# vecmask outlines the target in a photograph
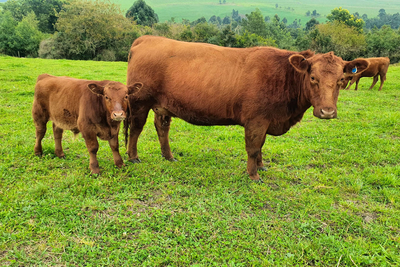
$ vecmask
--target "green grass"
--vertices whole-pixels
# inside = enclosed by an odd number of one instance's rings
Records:
[[[219,16],[223,18],[231,15],[233,9],[238,10],[241,15],[249,14],[257,8],[259,8],[264,16],[270,16],[271,18],[277,13],[282,20],[285,16],[289,24],[295,19],[300,19],[303,26],[312,18],[305,15],[307,11],[317,10],[321,15],[317,20],[324,21],[326,15],[330,14],[333,9],[337,7],[342,7],[352,13],[358,12],[360,15],[367,14],[369,18],[375,17],[379,14],[379,10],[383,8],[389,14],[394,14],[400,11],[400,6],[397,1],[391,0],[374,1],[372,0],[361,0],[347,1],[341,0],[332,2],[315,0],[301,1],[293,0],[272,2],[259,0],[248,1],[244,0],[226,0],[226,4],[219,4],[219,0],[174,1],[156,0],[147,0],[146,3],[153,8],[158,15],[161,23],[167,21],[174,17],[178,22],[183,18],[192,21],[204,16],[207,20],[213,15]],[[114,3],[120,4],[124,12],[131,7],[134,1],[130,0],[113,0]],[[278,9],[274,6],[278,3]]]
[[[41,159],[33,155],[35,132],[31,116],[34,85],[38,74],[45,73],[91,79],[126,81],[126,63],[12,58],[0,56],[0,265],[25,266],[64,265],[95,266],[284,266],[400,266],[400,66],[390,66],[382,92],[367,89],[372,81],[363,77],[358,91],[341,91],[338,104],[339,115],[337,120],[318,120],[309,109],[302,121],[281,138],[268,136],[263,151],[268,171],[259,173],[265,183],[261,184],[252,182],[245,173],[247,156],[244,147],[244,130],[240,127],[198,127],[174,118],[171,130],[171,148],[179,162],[169,162],[162,159],[151,115],[138,144],[142,164],[127,163],[127,167],[116,169],[107,142],[101,140],[98,156],[102,174],[98,178],[90,176],[88,153],[81,135],[74,141],[72,133],[66,131],[63,143],[67,159],[55,158],[51,123],[43,144],[45,154]],[[127,158],[121,133],[121,153]]]

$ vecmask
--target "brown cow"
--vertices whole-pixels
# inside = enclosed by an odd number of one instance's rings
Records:
[[[99,174],[99,167],[96,155],[99,147],[97,137],[103,140],[108,140],[113,154],[115,165],[121,168],[124,164],[119,152],[118,137],[120,122],[126,118],[126,111],[129,104],[128,95],[133,93],[142,87],[142,83],[136,83],[129,87],[119,82],[115,82],[106,80],[102,81],[96,81],[76,79],[68,77],[59,77],[43,74],[38,77],[35,90],[32,114],[36,129],[36,142],[34,150],[35,154],[39,156],[43,154],[41,142],[46,132],[46,125],[49,120],[53,121],[53,130],[55,142],[55,155],[61,158],[65,157],[61,144],[62,138],[63,130],[70,130],[75,134],[81,132],[90,155],[90,168],[93,174]]]
[[[155,112],[155,124],[163,156],[169,160],[174,160],[169,144],[168,136],[171,117],[177,117],[196,125],[240,125],[245,127],[245,143],[248,156],[247,170],[252,180],[260,180],[256,169],[264,169],[261,151],[267,134],[274,135],[281,135],[287,132],[291,127],[302,119],[304,113],[310,106],[314,107],[314,116],[324,119],[331,119],[337,116],[336,104],[345,73],[350,73],[355,66],[360,72],[368,67],[368,62],[363,59],[346,62],[332,53],[314,55],[311,51],[295,52],[269,47],[239,48],[229,48],[200,43],[189,43],[151,36],[143,36],[135,40],[130,50],[127,77],[128,83],[139,79],[145,86],[130,98],[132,111],[129,120],[131,129],[129,139],[128,153],[130,162],[140,162],[137,152],[137,141],[145,123],[150,109]],[[126,138],[129,127],[125,127]]]
[[[351,86],[355,81],[356,83],[355,91],[356,90],[358,89],[359,80],[363,77],[373,77],[373,82],[369,89],[371,89],[374,87],[378,80],[378,75],[380,76],[381,86],[380,84],[379,91],[381,90],[385,80],[386,80],[386,74],[390,63],[390,59],[387,57],[377,57],[375,58],[368,58],[364,59],[367,60],[370,64],[368,68],[364,71],[360,73],[358,73],[351,77],[348,77],[347,80],[351,80],[349,85],[347,86],[346,90],[349,90]]]

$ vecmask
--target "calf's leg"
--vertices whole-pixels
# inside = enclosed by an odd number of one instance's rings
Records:
[[[33,120],[35,125],[36,131],[36,138],[34,150],[35,155],[40,156],[43,154],[42,145],[42,140],[44,137],[47,129],[46,125],[48,121],[49,117],[47,113],[43,111],[43,109],[35,103],[34,103],[32,111]]]
[[[114,137],[109,140],[109,144],[112,151],[115,165],[120,168],[121,167],[126,165],[123,162],[123,160],[119,152],[119,148],[118,135],[115,135]]]
[[[55,155],[60,158],[65,158],[65,155],[62,148],[62,141],[63,129],[60,128],[56,126],[54,122],[53,123],[53,131],[55,143]]]
[[[372,89],[374,87],[378,80],[378,73],[377,75],[373,77],[373,82],[369,89]]]
[[[99,166],[97,158],[97,153],[99,146],[96,134],[90,134],[82,132],[82,135],[85,141],[87,149],[88,149],[90,158],[90,162],[89,167],[93,174],[99,174],[100,172]]]
[[[175,161],[175,160],[171,151],[169,143],[169,134],[171,118],[170,116],[160,115],[155,114],[154,123],[157,133],[161,148],[162,156],[166,159],[170,161]]]
[[[381,91],[384,83],[386,79],[386,74],[383,74],[385,75],[380,74],[380,78],[381,84],[379,88],[379,91]]]

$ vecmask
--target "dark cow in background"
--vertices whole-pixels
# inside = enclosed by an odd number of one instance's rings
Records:
[[[130,162],[139,162],[137,151],[137,142],[151,108],[155,113],[155,124],[163,156],[169,160],[173,160],[168,138],[171,117],[177,117],[196,125],[242,125],[245,129],[245,145],[248,156],[247,170],[252,180],[260,180],[256,169],[264,169],[261,151],[267,134],[276,136],[284,134],[295,124],[301,120],[305,111],[313,105],[313,115],[322,119],[331,119],[337,116],[337,101],[340,87],[344,81],[344,73],[351,74],[355,66],[360,72],[367,68],[369,63],[363,59],[347,62],[331,53],[314,55],[312,51],[295,52],[269,47],[239,48],[229,48],[200,43],[189,43],[151,36],[143,36],[135,40],[130,50],[127,78],[128,84],[134,81],[141,81],[145,86],[130,98],[132,111],[129,119],[130,131],[128,153]],[[129,130],[125,128],[125,136]]]
[[[53,122],[53,130],[55,142],[55,152],[56,156],[61,158],[65,157],[61,144],[62,138],[63,130],[70,130],[75,134],[81,132],[90,155],[90,168],[93,174],[99,174],[99,167],[96,155],[99,147],[97,137],[103,140],[108,140],[113,154],[115,165],[121,168],[124,164],[119,152],[118,137],[120,122],[126,118],[126,113],[129,103],[128,96],[138,90],[143,85],[140,83],[136,83],[129,87],[119,82],[115,82],[106,80],[102,81],[96,81],[76,79],[68,77],[59,77],[43,74],[38,77],[35,90],[32,114],[36,129],[36,142],[34,150],[35,154],[40,156],[43,152],[41,142],[46,132],[46,125],[49,120]]]
[[[347,87],[346,90],[350,89],[351,86],[355,81],[356,83],[355,91],[356,90],[358,89],[359,80],[363,77],[373,77],[373,82],[369,89],[371,89],[374,87],[378,80],[378,76],[380,77],[381,85],[380,83],[379,91],[381,90],[385,80],[386,80],[386,75],[388,68],[390,64],[390,59],[387,57],[378,57],[374,58],[365,58],[365,61],[366,60],[370,63],[368,68],[364,71],[360,73],[357,73],[352,76],[347,77],[347,81],[350,81],[350,83]]]

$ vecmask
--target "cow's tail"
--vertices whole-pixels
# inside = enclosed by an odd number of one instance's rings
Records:
[[[126,113],[126,118],[123,123],[123,131],[125,140],[125,148],[127,147],[128,143],[129,134],[129,130],[131,119],[131,109],[129,101],[128,102],[128,107]]]

